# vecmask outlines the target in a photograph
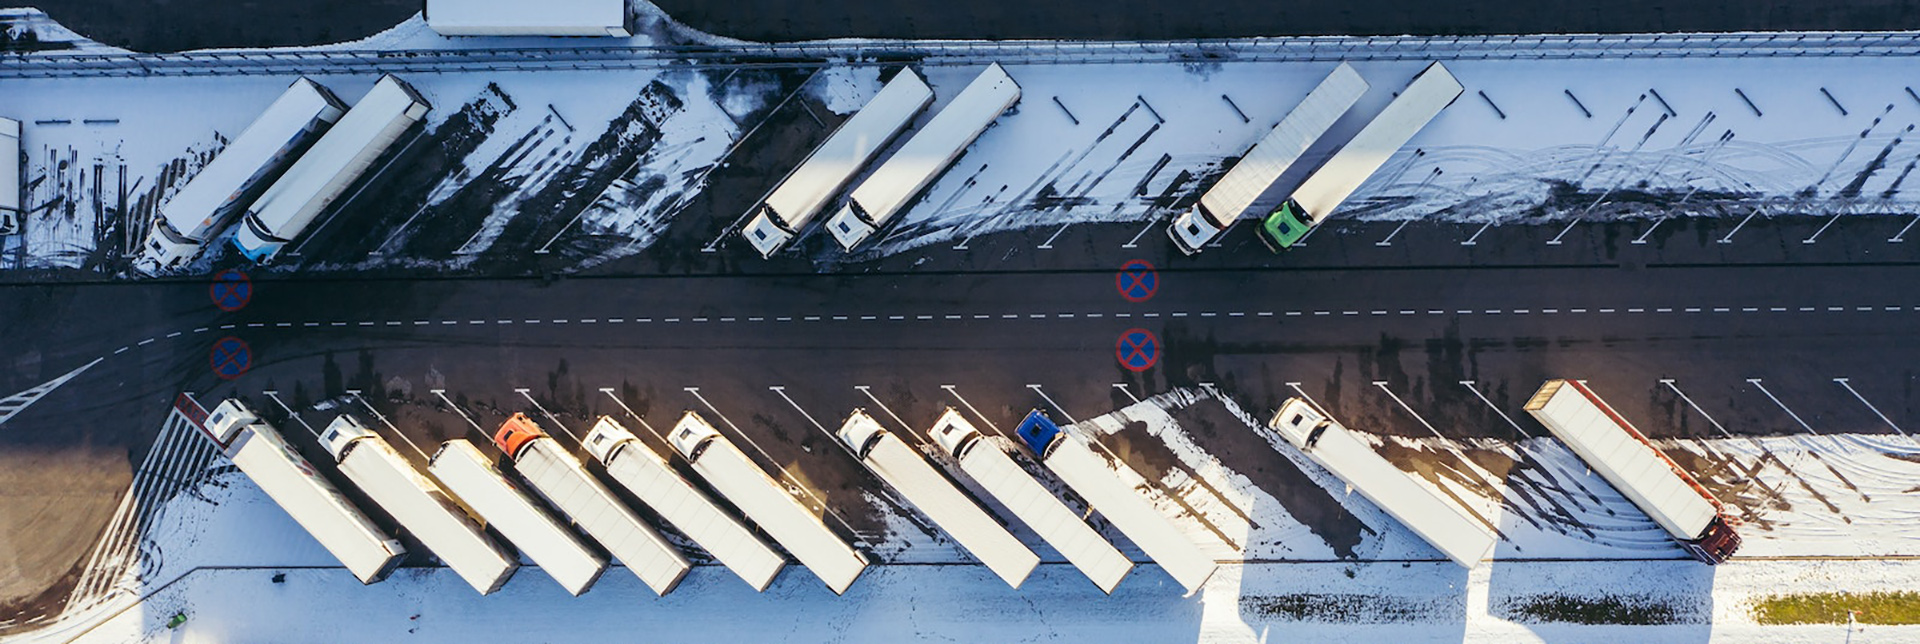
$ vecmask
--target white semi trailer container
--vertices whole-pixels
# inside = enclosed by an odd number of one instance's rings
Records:
[[[1018,588],[1039,563],[1039,558],[965,493],[933,467],[917,449],[887,430],[862,410],[855,410],[836,433],[868,469],[900,493],[913,505],[1012,587]]]
[[[218,405],[204,424],[232,462],[365,585],[384,579],[398,566],[407,551],[401,543],[380,529],[305,459],[277,431],[243,403],[230,399]]]
[[[1264,220],[1259,238],[1276,252],[1291,246],[1327,217],[1414,136],[1463,93],[1464,88],[1441,63],[1435,62],[1415,77],[1394,100],[1295,189],[1289,199]]]
[[[162,206],[149,231],[145,247],[133,266],[149,275],[179,269],[198,257],[205,244],[230,224],[235,216],[343,115],[347,107],[326,88],[304,77],[293,84]]]
[[[957,160],[962,153],[1001,115],[1013,106],[1021,96],[1020,88],[1001,66],[995,63],[985,70],[877,169],[854,189],[847,203],[826,224],[842,248],[850,251],[903,210]]]
[[[1487,558],[1496,542],[1496,537],[1490,528],[1447,497],[1422,484],[1378,454],[1369,444],[1301,399],[1286,400],[1267,425],[1309,457],[1413,531],[1460,566],[1471,569]]]
[[[1168,232],[1178,249],[1189,255],[1195,254],[1239,218],[1343,115],[1365,94],[1369,86],[1349,64],[1342,63],[1318,85],[1232,168],[1197,200],[1193,207],[1176,217]]]
[[[572,519],[588,536],[595,540],[659,595],[666,595],[682,580],[691,567],[682,554],[587,471],[579,461],[523,414],[517,413],[505,421],[492,439],[513,461],[517,472],[550,504]]]
[[[23,215],[22,144],[22,127],[19,121],[0,117],[0,233],[16,230]]]
[[[782,486],[695,412],[688,411],[669,434],[669,441],[703,479],[825,583],[835,594],[843,594],[868,565],[867,558],[838,536]]]
[[[745,522],[731,514],[669,466],[667,460],[610,417],[601,416],[583,441],[587,451],[603,464],[611,477],[660,516],[698,544],[757,591],[764,591],[785,565],[785,557],[754,533]]]
[[[1545,382],[1524,408],[1597,472],[1665,530],[1692,556],[1708,565],[1722,563],[1736,551],[1743,541],[1717,498],[1580,381],[1555,379]]]
[[[407,131],[424,117],[431,106],[403,81],[390,75],[385,76],[250,206],[241,220],[244,224],[234,237],[235,248],[255,263],[268,261],[303,231],[370,168]]]
[[[351,415],[340,415],[322,432],[320,441],[337,462],[343,474],[459,576],[483,595],[499,589],[518,568],[518,561],[488,535],[435,481],[423,476],[386,441]]]
[[[987,439],[957,411],[949,408],[938,419],[930,432],[940,448],[958,461],[963,471],[1006,508],[1075,566],[1103,591],[1110,594],[1134,565],[1080,517],[1030,475],[1007,453]]]
[[[548,0],[540,2],[521,0],[426,0],[424,15],[429,28],[444,36],[485,36],[632,37],[631,21],[627,0]]]
[[[608,561],[547,511],[525,491],[508,479],[478,447],[463,438],[444,442],[431,458],[428,470],[456,496],[572,595],[577,596],[589,589],[605,571]]]
[[[1145,478],[1121,463],[1117,472],[1079,436],[1063,431],[1041,412],[1036,410],[1029,413],[1015,432],[1039,458],[1042,463],[1118,529],[1190,592],[1200,589],[1216,568],[1216,563],[1205,555],[1198,544],[1191,540],[1144,496],[1152,490]]]
[[[858,112],[844,122],[751,211],[752,218],[743,231],[743,236],[765,257],[771,257],[799,234],[806,225],[841,189],[906,127],[932,100],[933,92],[912,69],[903,68]]]

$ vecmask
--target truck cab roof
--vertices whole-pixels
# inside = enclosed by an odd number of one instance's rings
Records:
[[[968,444],[981,435],[977,429],[954,409],[949,407],[937,420],[931,432],[937,444],[950,455],[957,457],[961,455]]]
[[[638,440],[634,434],[609,416],[601,416],[582,441],[585,448],[595,459],[605,463],[625,442]]]
[[[1041,411],[1036,409],[1031,411],[1022,421],[1016,430],[1016,434],[1032,449],[1036,456],[1044,458],[1047,447],[1053,443],[1060,433],[1060,428]]]
[[[718,430],[693,411],[687,411],[676,425],[669,436],[669,440],[674,448],[689,460],[693,460],[705,443],[720,436]]]
[[[1296,202],[1290,199],[1273,211],[1261,222],[1262,239],[1274,253],[1291,247],[1311,230],[1313,218]]]
[[[321,435],[320,442],[337,462],[343,459],[352,444],[362,439],[372,438],[377,435],[357,418],[348,414],[341,414],[332,421]]]
[[[515,456],[521,447],[532,440],[548,436],[538,425],[523,413],[516,413],[503,423],[493,436],[493,440],[510,458]]]
[[[837,437],[844,443],[860,458],[865,458],[873,443],[887,432],[881,425],[862,409],[856,409],[847,419],[836,433]]]
[[[240,429],[261,421],[256,413],[237,399],[229,399],[219,404],[206,420],[206,428],[223,444],[231,442]]]

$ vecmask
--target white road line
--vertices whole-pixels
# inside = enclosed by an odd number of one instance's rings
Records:
[[[1302,315],[1302,311],[1287,311],[1284,315],[1291,317],[1297,317]]]
[[[1877,416],[1890,427],[1903,436],[1908,436],[1908,434],[1879,410],[1854,388],[1849,384],[1849,378],[1837,377],[1832,379],[1835,383],[1839,384],[1866,406]]]
[[[621,324],[626,322],[625,318],[616,317],[614,318],[608,318],[607,321],[610,324]]]
[[[177,331],[164,336],[169,339],[177,337],[183,334],[181,332]]]
[[[1143,401],[1139,397],[1133,394],[1132,394],[1126,383],[1113,383],[1113,387],[1120,390],[1124,393],[1137,404]]]
[[[1256,313],[1258,317],[1274,317],[1274,312],[1270,311],[1261,311]]]
[[[1075,418],[1042,390],[1040,384],[1028,384],[1027,387],[1033,390],[1064,416],[1073,424],[1078,424],[1079,421]]]
[[[1481,392],[1475,387],[1475,381],[1469,380],[1462,380],[1458,383],[1463,385],[1492,409],[1521,435],[1530,438],[1534,436],[1525,430],[1514,421],[1507,413],[1496,406]]]
[[[138,346],[144,346],[150,344],[156,340],[153,338],[147,338],[137,343]]]
[[[1815,430],[1793,411],[1768,390],[1764,386],[1761,379],[1757,378],[1750,378],[1745,380],[1757,388],[1811,434],[1820,435],[1820,432]]]
[[[1398,404],[1438,438],[1446,439],[1435,428],[1409,406],[1404,401],[1388,388],[1386,381],[1373,381],[1372,384],[1377,387],[1392,398]]]
[[[819,321],[822,319],[821,316],[814,315],[812,316],[804,316],[804,321]]]
[[[113,354],[116,355],[123,353],[129,350],[130,347],[122,346],[114,351]]]
[[[203,333],[209,330],[207,327],[198,327],[193,330],[193,333]]]

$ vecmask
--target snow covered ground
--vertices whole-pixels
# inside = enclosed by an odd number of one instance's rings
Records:
[[[661,600],[626,575],[608,575],[584,597],[570,598],[536,568],[525,568],[497,595],[479,598],[444,568],[406,568],[385,582],[363,588],[224,457],[184,459],[192,470],[168,474],[195,483],[150,511],[132,557],[95,563],[121,571],[110,592],[74,600],[72,612],[18,641],[182,641],[382,641],[427,633],[436,641],[521,641],[566,622],[568,639],[592,639],[643,628],[668,642],[713,639],[895,641],[904,636],[961,641],[1080,641],[1110,637],[1136,641],[1265,641],[1291,635],[1354,641],[1552,641],[1629,634],[1636,641],[1826,641],[1847,635],[1843,627],[1762,627],[1753,621],[1751,605],[1765,595],[1798,591],[1910,589],[1920,578],[1909,558],[1920,553],[1920,536],[1907,529],[1920,506],[1910,487],[1920,476],[1920,446],[1901,438],[1857,435],[1662,441],[1675,458],[1725,462],[1702,477],[1741,519],[1745,544],[1735,562],[1712,568],[1688,560],[1658,528],[1550,438],[1512,444],[1370,437],[1387,456],[1431,484],[1449,489],[1499,528],[1502,539],[1492,561],[1471,572],[1456,567],[1408,530],[1259,425],[1258,419],[1209,389],[1170,391],[1074,425],[1148,480],[1163,511],[1225,565],[1199,594],[1187,597],[1172,579],[1146,562],[1107,598],[1050,550],[1036,548],[1047,561],[1020,590],[1012,590],[900,505],[869,497],[889,527],[870,544],[881,561],[844,597],[834,597],[796,566],[758,596],[717,565],[699,566],[678,590]],[[1258,434],[1274,451],[1250,462],[1289,463],[1311,481],[1307,490],[1274,488],[1266,474],[1235,471],[1207,449],[1223,431]],[[1317,494],[1362,524],[1359,543],[1340,546],[1325,517],[1298,515],[1281,496]],[[1920,638],[1920,627],[1871,627],[1851,633],[1862,642]],[[154,450],[191,453],[198,436],[177,424]],[[1613,616],[1611,625],[1580,624],[1579,606]],[[1170,451],[1174,465],[1145,470],[1154,450]],[[1514,459],[1504,476],[1492,473],[1490,453]],[[165,620],[182,611],[191,617],[183,630],[164,629]],[[689,615],[744,615],[752,620],[689,619]],[[1096,520],[1109,540],[1125,540]],[[498,611],[502,601],[527,610]]]
[[[1908,212],[1916,203],[1907,179],[1920,157],[1910,140],[1920,117],[1920,95],[1888,81],[1913,66],[1910,56],[1766,57],[1590,58],[1449,61],[1468,91],[1366,183],[1335,219],[1514,224],[1668,216],[1745,216],[1757,207],[1776,216]],[[337,220],[380,228],[368,248],[323,237],[307,252],[317,259],[283,268],[364,270],[385,267],[471,271],[520,262],[537,249],[562,248],[574,271],[648,251],[707,186],[706,179],[791,93],[775,75],[695,66],[523,71],[429,64],[400,73],[434,103],[421,146],[446,149],[443,170],[394,168],[344,205]],[[1168,61],[1066,64],[1001,60],[1025,92],[1022,100],[876,241],[847,257],[818,244],[822,269],[1010,230],[1164,217],[1220,174],[1331,69],[1335,62]],[[0,113],[27,122],[29,205],[26,232],[0,245],[0,268],[78,268],[112,274],[124,271],[124,248],[144,233],[145,218],[286,85],[291,76],[230,75],[201,77],[9,79]],[[1352,58],[1373,88],[1328,139],[1342,141],[1385,104],[1424,63],[1417,60],[1365,60],[1376,53],[1357,46]],[[850,113],[878,88],[880,71],[867,63],[826,65],[802,90],[836,115]],[[460,48],[479,41],[436,37],[415,20],[361,42],[327,46],[323,51]],[[941,58],[919,64],[942,105],[981,68]],[[484,96],[490,83],[513,105],[484,129],[450,118]],[[655,19],[630,45],[697,43],[703,36]],[[1335,146],[1323,141],[1255,209],[1272,205]],[[371,74],[327,73],[317,77],[351,101],[376,79]],[[670,95],[671,108],[623,119],[634,104]],[[406,240],[421,236],[452,241],[409,247]],[[403,204],[369,203],[410,189]],[[757,194],[772,185],[728,186],[724,189]],[[587,153],[601,140],[626,149]],[[378,213],[389,206],[408,211],[390,220]]]

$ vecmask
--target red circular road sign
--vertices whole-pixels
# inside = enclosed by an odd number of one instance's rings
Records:
[[[1157,272],[1153,265],[1143,260],[1135,259],[1125,263],[1116,274],[1116,287],[1122,297],[1132,302],[1143,302],[1153,297],[1158,288]]]
[[[223,311],[231,312],[240,310],[251,300],[251,280],[241,271],[229,269],[216,275],[210,288],[210,296],[214,304]]]
[[[1131,371],[1142,372],[1153,367],[1161,353],[1157,338],[1151,332],[1141,328],[1133,328],[1122,333],[1116,343],[1115,356],[1121,365]]]
[[[224,380],[234,380],[243,375],[250,369],[253,356],[249,345],[238,337],[228,336],[216,341],[210,351],[210,365],[215,375]]]

